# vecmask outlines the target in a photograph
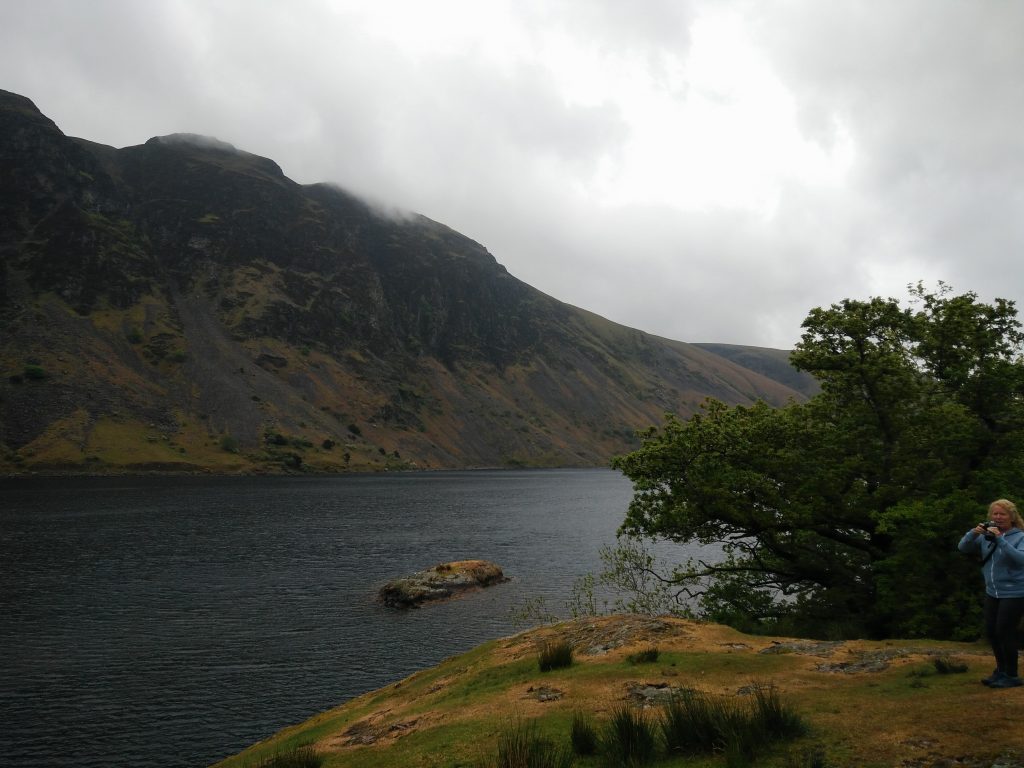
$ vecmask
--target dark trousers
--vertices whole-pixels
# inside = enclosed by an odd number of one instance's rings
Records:
[[[996,659],[997,668],[1007,675],[1013,677],[1018,676],[1018,626],[1024,613],[1024,598],[996,598],[986,595],[984,609],[985,629]]]

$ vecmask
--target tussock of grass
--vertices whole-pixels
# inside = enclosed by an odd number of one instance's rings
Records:
[[[933,664],[935,671],[939,674],[953,674],[966,673],[968,670],[968,665],[950,656],[938,656],[933,659]]]
[[[610,721],[606,726],[601,741],[602,752],[609,766],[626,766],[630,767],[647,765],[652,762],[656,753],[656,741],[655,728],[643,710],[626,705],[618,707],[612,714]]]
[[[276,754],[257,763],[255,768],[321,768],[324,762],[322,757],[310,746],[301,746],[286,752]]]
[[[774,742],[793,740],[806,734],[807,726],[802,717],[782,702],[774,686],[755,684],[753,688],[753,698],[750,703],[713,697],[701,692],[688,690],[674,697],[664,708],[659,723],[663,741],[668,752],[674,754],[693,755],[723,750],[727,756],[727,762],[733,761],[738,765],[753,759],[764,747]]]
[[[627,656],[627,661],[631,664],[635,664],[653,663],[657,661],[659,657],[659,648],[652,646],[636,653]]]
[[[711,698],[705,694],[691,689],[684,691],[673,697],[660,714],[659,725],[663,741],[669,753],[687,755],[713,752],[723,745],[726,735],[727,722],[731,713],[721,700]]]
[[[750,720],[772,740],[791,740],[805,735],[808,730],[807,724],[799,714],[782,702],[777,689],[771,685],[756,684],[753,691],[754,701]]]
[[[590,717],[582,711],[576,711],[573,716],[570,728],[570,739],[574,753],[581,756],[588,756],[596,753],[598,748],[598,738],[597,731]]]
[[[495,760],[483,764],[482,768],[570,768],[572,761],[571,754],[540,735],[535,723],[518,721],[511,724],[500,736]]]
[[[564,640],[552,640],[544,643],[540,651],[538,661],[540,671],[545,672],[556,669],[570,667],[572,664],[573,653],[571,644]]]

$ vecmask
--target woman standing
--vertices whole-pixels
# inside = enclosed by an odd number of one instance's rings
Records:
[[[1018,674],[1018,626],[1024,613],[1024,521],[1013,502],[1001,498],[989,506],[989,521],[979,525],[967,532],[958,544],[958,550],[965,552],[978,551],[982,558],[982,570],[986,585],[984,612],[986,634],[991,644],[996,662],[996,668],[992,674],[980,682],[992,688],[1018,687],[1024,684]]]

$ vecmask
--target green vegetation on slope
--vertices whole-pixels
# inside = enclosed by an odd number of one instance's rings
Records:
[[[989,650],[979,644],[924,641],[860,641],[822,642],[745,635],[723,626],[676,619],[620,615],[578,620],[538,629],[487,644],[288,729],[218,764],[217,768],[248,767],[298,746],[311,745],[324,765],[351,768],[482,768],[496,764],[501,750],[528,749],[528,741],[546,742],[549,757],[572,752],[574,731],[578,742],[581,720],[593,727],[594,754],[572,754],[574,766],[606,766],[609,751],[622,747],[609,743],[613,721],[642,715],[653,734],[651,766],[700,766],[755,765],[770,768],[889,768],[894,765],[931,765],[956,758],[958,765],[988,768],[998,756],[1006,767],[1024,765],[1024,743],[980,738],[964,711],[983,712],[993,733],[1017,733],[1013,706],[996,704],[996,696],[1016,696],[1016,691],[994,693],[977,682],[990,669]],[[537,659],[546,643],[569,642],[574,650],[572,665],[541,672]],[[722,727],[701,726],[701,735],[717,734],[717,744],[702,743],[686,724],[716,717]],[[638,665],[631,657],[656,646],[658,660]],[[644,727],[619,721],[617,729]],[[672,719],[667,732],[659,721]]]

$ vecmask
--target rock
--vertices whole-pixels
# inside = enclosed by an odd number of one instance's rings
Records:
[[[666,704],[674,698],[694,689],[680,686],[673,686],[665,682],[629,682],[626,684],[627,692],[626,699],[643,707],[649,707]]]
[[[466,560],[444,563],[406,577],[390,581],[379,590],[378,599],[383,604],[398,608],[418,607],[421,603],[448,599],[465,592],[490,586],[507,581],[500,567],[490,562],[482,560]]]
[[[531,686],[527,690],[524,698],[532,699],[542,703],[560,700],[564,695],[564,691],[546,686],[535,687]]]

